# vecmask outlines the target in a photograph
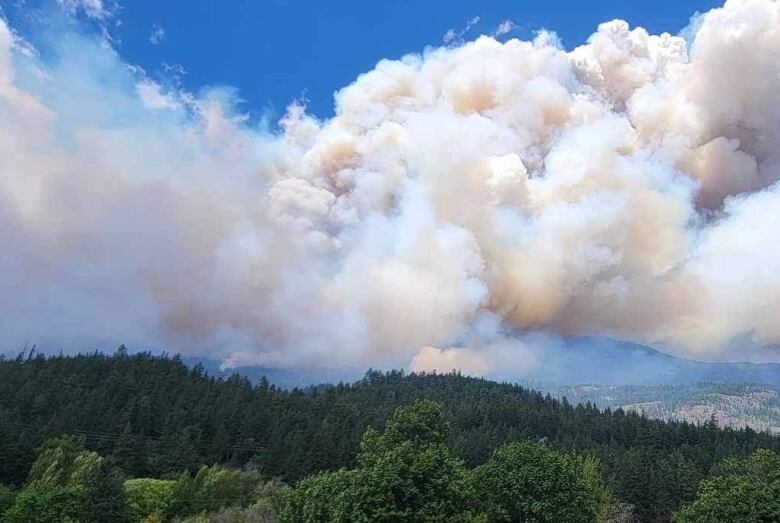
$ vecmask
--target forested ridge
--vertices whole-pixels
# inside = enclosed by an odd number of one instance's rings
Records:
[[[699,426],[650,420],[633,413],[601,411],[590,405],[573,406],[519,386],[454,375],[421,375],[370,371],[355,384],[324,385],[301,390],[282,390],[264,382],[254,385],[240,375],[221,380],[209,376],[200,368],[187,368],[178,357],[167,358],[143,354],[128,355],[122,348],[113,355],[97,354],[49,357],[28,353],[0,362],[0,483],[20,488],[28,479],[31,467],[45,439],[65,434],[78,435],[87,449],[109,458],[129,477],[172,477],[188,470],[193,474],[204,465],[250,466],[265,478],[278,478],[290,485],[315,472],[357,467],[361,437],[369,426],[382,430],[395,408],[425,397],[441,404],[448,424],[447,446],[471,469],[484,464],[503,443],[530,440],[564,453],[574,450],[598,458],[604,483],[620,500],[632,505],[642,521],[665,521],[684,504],[692,500],[699,485],[725,457],[746,455],[760,448],[780,451],[780,439],[750,430],[718,429],[713,422]]]

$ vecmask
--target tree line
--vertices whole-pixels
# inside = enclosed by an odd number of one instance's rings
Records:
[[[31,470],[47,439],[66,433],[77,437],[85,449],[108,461],[124,478],[153,478],[170,482],[185,474],[195,477],[203,467],[218,464],[229,470],[241,469],[287,485],[306,485],[312,475],[350,471],[351,478],[366,473],[366,434],[387,429],[386,421],[396,408],[424,397],[441,404],[443,420],[448,428],[441,443],[467,471],[485,470],[505,445],[525,441],[574,460],[575,455],[598,464],[598,477],[607,492],[641,521],[667,521],[696,499],[698,489],[717,478],[719,464],[730,458],[740,460],[760,449],[780,451],[780,439],[750,430],[719,429],[713,421],[700,426],[649,420],[633,413],[597,409],[591,405],[571,405],[516,385],[454,375],[425,375],[370,371],[358,383],[326,385],[304,389],[282,390],[263,380],[254,385],[240,375],[216,380],[199,367],[187,368],[178,357],[156,357],[149,354],[130,355],[122,348],[113,355],[92,354],[69,357],[45,357],[29,353],[0,362],[0,481],[14,491],[29,487]],[[487,509],[473,513],[477,517],[490,513]]]

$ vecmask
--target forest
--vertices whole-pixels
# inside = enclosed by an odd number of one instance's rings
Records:
[[[31,351],[0,361],[0,516],[2,523],[29,521],[192,521],[473,521],[780,521],[780,438],[750,429],[719,428],[713,420],[700,425],[647,419],[634,412],[596,408],[590,403],[574,405],[517,385],[455,375],[368,371],[360,381],[289,390],[235,375],[226,379],[209,376],[202,367],[187,367],[180,358],[132,354],[122,347],[114,353],[46,357]]]

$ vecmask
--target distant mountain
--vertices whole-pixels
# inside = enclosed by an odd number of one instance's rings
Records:
[[[546,346],[537,365],[533,371],[521,376],[501,376],[505,381],[529,381],[545,383],[551,385],[575,385],[582,384],[605,385],[691,385],[704,382],[713,383],[749,383],[774,386],[780,386],[780,363],[750,363],[704,362],[677,357],[643,345],[603,338],[580,337],[567,339]],[[251,366],[222,370],[218,361],[192,357],[183,359],[190,366],[200,363],[212,376],[228,376],[234,373],[246,376],[255,383],[265,376],[271,384],[284,388],[304,387],[323,383],[352,382],[360,378],[365,370],[319,371],[297,371]]]
[[[704,382],[721,383],[751,383],[778,386],[780,382],[780,364],[767,363],[702,362],[673,356],[643,345],[609,339],[584,337],[567,339],[565,343],[551,345],[543,354],[540,364],[525,379],[561,384],[636,385],[684,385]]]

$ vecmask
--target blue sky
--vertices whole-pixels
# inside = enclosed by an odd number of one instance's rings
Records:
[[[516,37],[527,38],[541,27],[557,31],[567,49],[582,43],[601,21],[620,17],[653,33],[681,31],[693,13],[717,6],[720,2],[700,0],[662,2],[645,0],[619,1],[546,0],[542,1],[496,0],[487,2],[475,0],[421,1],[402,0],[368,1],[362,0],[314,1],[264,0],[121,0],[115,15],[100,23],[81,15],[84,26],[98,32],[103,25],[126,61],[142,66],[150,75],[162,78],[179,76],[184,88],[195,92],[207,86],[225,85],[237,88],[246,110],[278,117],[290,101],[305,95],[311,112],[323,118],[333,113],[332,94],[384,58],[397,58],[409,52],[422,52],[426,46],[440,46],[447,31],[462,32],[476,16],[480,19],[463,36],[464,40],[494,32],[501,22],[509,19],[516,27],[502,38]],[[41,36],[41,28],[51,23],[51,12],[58,10],[55,0],[0,0],[6,18],[33,43]],[[59,0],[64,3],[91,0]]]

